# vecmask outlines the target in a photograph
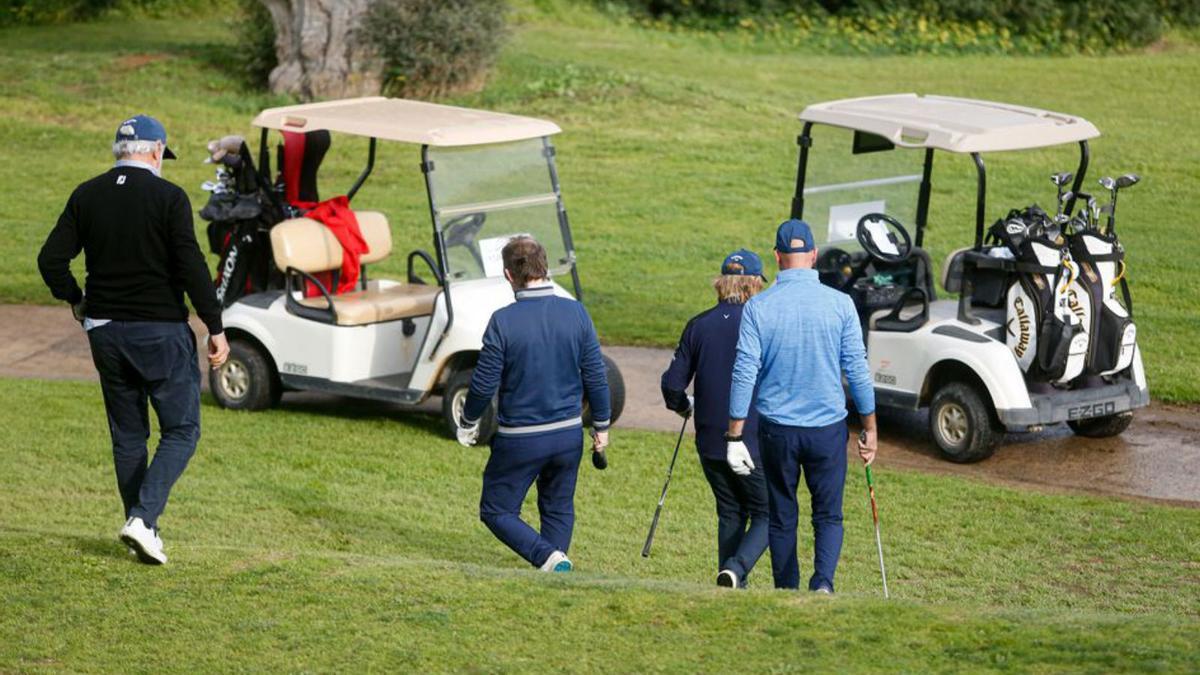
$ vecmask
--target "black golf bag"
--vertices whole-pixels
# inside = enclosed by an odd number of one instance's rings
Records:
[[[269,239],[269,229],[283,219],[283,212],[271,188],[262,181],[255,168],[248,147],[242,142],[236,153],[226,154],[220,161],[218,180],[205,186],[213,192],[200,214],[201,218],[209,221],[207,232],[210,250],[219,256],[215,280],[216,292],[222,306],[227,307],[244,295],[282,286],[282,275],[274,268]]]
[[[1110,375],[1128,368],[1132,363],[1136,342],[1136,328],[1132,320],[1132,302],[1125,276],[1124,250],[1114,233],[1104,234],[1096,229],[1078,229],[1067,237],[1072,259],[1080,266],[1079,280],[1093,310],[1085,328],[1089,334],[1089,347],[1086,360],[1086,371],[1093,375]],[[1116,287],[1119,283],[1124,303],[1116,298]]]
[[[1013,210],[989,229],[989,238],[993,244],[1005,246],[1013,255],[1014,278],[1007,291],[1006,312],[1006,342],[1029,381],[1064,384],[1081,375],[1085,365],[1088,335],[1084,325],[1090,318],[1090,306],[1082,306],[1086,299],[1076,280],[1075,267],[1071,262],[1065,242],[1050,238],[1049,218],[1039,207],[1033,206],[1023,210]]]

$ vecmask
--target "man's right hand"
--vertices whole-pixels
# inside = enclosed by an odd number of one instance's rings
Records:
[[[229,344],[223,332],[215,335],[210,335],[208,339],[208,358],[212,369],[218,368],[226,362],[230,351]]]
[[[858,449],[860,456],[866,465],[872,464],[875,458],[878,444],[877,433],[877,429],[864,429],[860,434],[858,441]]]
[[[480,429],[480,421],[474,423],[463,427],[461,422],[456,431],[456,436],[459,443],[465,447],[472,447],[477,443]]]
[[[749,450],[743,441],[729,441],[727,444],[727,462],[735,474],[742,476],[749,476],[756,467],[751,457]]]
[[[71,305],[72,313],[75,320],[80,323],[83,323],[86,317],[86,299],[81,299],[79,302]]]

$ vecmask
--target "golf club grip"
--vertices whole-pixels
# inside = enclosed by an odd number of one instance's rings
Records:
[[[649,557],[651,548],[656,530],[662,510],[662,504],[660,503],[655,512],[642,552],[642,557]]]

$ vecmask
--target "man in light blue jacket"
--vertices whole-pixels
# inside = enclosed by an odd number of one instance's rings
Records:
[[[795,494],[802,474],[811,495],[815,545],[813,570],[808,590],[830,594],[843,539],[842,504],[847,465],[846,446],[848,437],[843,372],[868,437],[859,444],[859,453],[867,464],[873,461],[877,443],[874,394],[859,320],[851,297],[821,284],[813,268],[818,253],[809,227],[804,221],[793,219],[779,225],[774,255],[781,270],[773,286],[748,301],[743,313],[732,380],[726,457],[734,472],[746,475],[756,468],[741,435],[752,402],[760,417],[758,438],[768,486],[769,506],[769,543],[776,588],[799,588],[797,545],[798,502]]]

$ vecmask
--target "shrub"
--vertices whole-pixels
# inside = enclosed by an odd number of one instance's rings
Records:
[[[1121,50],[1142,46],[1159,39],[1168,25],[1200,26],[1200,3],[1195,0],[622,0],[637,13],[691,27],[726,27],[778,29],[781,25],[809,24],[846,33],[854,42],[881,45],[914,45],[962,42],[970,48],[996,35],[993,47],[1010,42],[1026,51],[1068,52]],[[906,32],[919,22],[923,26],[931,26],[951,38],[929,41],[927,37],[889,32],[897,24]]]
[[[493,63],[506,33],[505,26],[506,5],[503,0],[374,0],[368,8],[359,29],[359,35],[370,43],[384,63],[385,92],[389,94],[422,97],[480,88],[487,70]]]
[[[237,71],[248,86],[255,89],[262,89],[266,88],[270,74],[277,64],[274,23],[268,10],[259,0],[241,0],[232,21],[232,29],[237,38],[237,48],[233,58]]]
[[[0,26],[27,24],[58,23],[91,19],[116,5],[116,0],[0,0]]]

